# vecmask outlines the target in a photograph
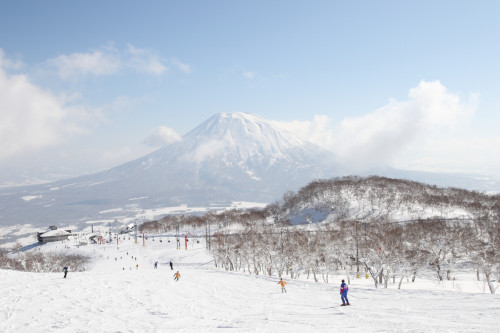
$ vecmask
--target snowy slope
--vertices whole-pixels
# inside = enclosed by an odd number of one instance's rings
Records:
[[[94,258],[94,263],[84,272],[69,272],[67,279],[63,279],[63,273],[29,273],[0,270],[2,297],[0,301],[0,332],[213,332],[222,330],[232,332],[331,332],[339,330],[362,332],[498,332],[498,312],[500,308],[500,296],[484,293],[480,283],[473,282],[473,276],[457,275],[456,281],[439,284],[431,280],[419,279],[414,283],[404,283],[401,291],[391,284],[388,289],[374,289],[371,280],[351,278],[349,297],[352,307],[339,307],[338,285],[343,276],[330,277],[331,283],[315,283],[310,280],[287,280],[287,294],[281,294],[277,277],[248,275],[242,272],[229,272],[214,267],[210,257],[206,253],[202,238],[199,244],[192,238],[188,250],[176,250],[174,239],[164,236],[160,244],[158,236],[154,242],[149,238],[145,246],[128,239],[121,239],[119,249],[115,245],[95,245],[77,248],[72,242],[67,242],[71,249],[65,249],[62,243],[47,244],[30,251],[87,253]],[[181,274],[180,282],[174,282],[168,263],[171,259],[174,264],[174,271],[179,270]],[[154,261],[159,261],[159,269],[152,268]]]

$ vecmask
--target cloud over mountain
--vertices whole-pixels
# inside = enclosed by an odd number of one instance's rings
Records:
[[[423,146],[430,136],[433,142],[442,141],[449,137],[451,133],[468,122],[478,109],[478,96],[472,93],[467,100],[461,99],[459,95],[449,92],[444,85],[437,81],[421,81],[418,86],[409,90],[407,100],[399,101],[392,99],[384,106],[362,116],[345,118],[340,120],[332,119],[324,115],[315,115],[312,121],[275,122],[280,126],[294,133],[303,140],[309,141],[338,154],[341,159],[359,169],[389,164],[406,150],[419,144]],[[442,145],[442,153],[453,149],[450,145]]]
[[[176,132],[172,129],[166,126],[161,126],[156,128],[151,131],[149,136],[144,141],[145,144],[152,147],[158,147],[163,145],[167,145],[172,143],[181,141],[182,137]]]

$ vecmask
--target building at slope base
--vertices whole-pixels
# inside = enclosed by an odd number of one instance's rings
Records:
[[[37,238],[39,242],[44,244],[50,242],[67,240],[71,234],[71,230],[58,230],[56,226],[51,226],[48,231],[41,233],[37,233]]]

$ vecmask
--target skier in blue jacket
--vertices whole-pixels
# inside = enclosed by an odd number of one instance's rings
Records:
[[[347,297],[348,287],[344,280],[342,280],[342,285],[341,283],[340,290],[341,297],[343,304],[340,306],[343,306],[350,305],[348,300]]]

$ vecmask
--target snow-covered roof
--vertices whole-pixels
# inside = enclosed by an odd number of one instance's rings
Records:
[[[51,230],[49,231],[44,233],[39,236],[42,237],[46,237],[63,236],[69,236],[70,234],[69,232],[62,230]]]

